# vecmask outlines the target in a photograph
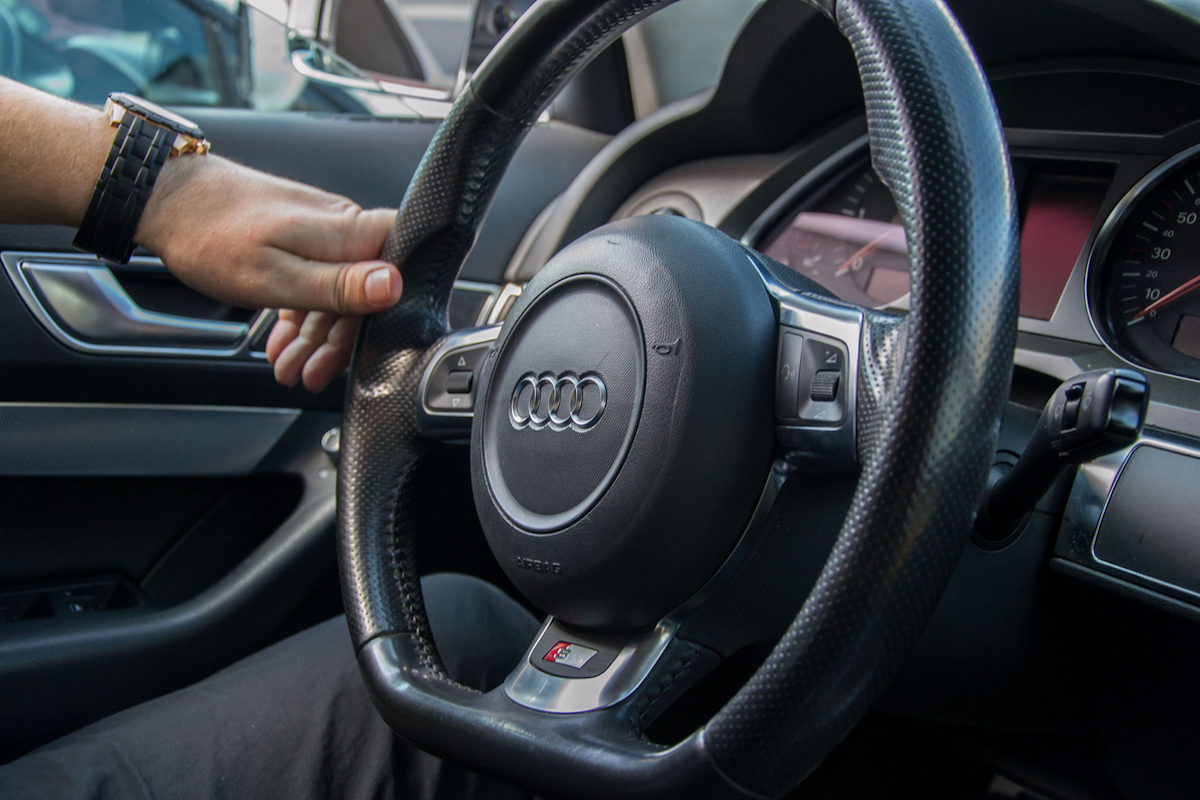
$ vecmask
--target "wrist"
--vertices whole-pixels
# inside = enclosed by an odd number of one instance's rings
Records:
[[[0,184],[0,221],[9,223],[50,224],[78,227],[83,220],[97,177],[104,165],[114,136],[103,114],[96,109],[49,95],[0,76],[0,108],[5,111],[0,125]],[[40,142],[38,147],[28,147],[28,142]]]
[[[179,155],[168,159],[164,165],[144,210],[134,236],[134,242],[165,259],[170,246],[171,234],[186,221],[188,203],[185,198],[196,191],[196,187],[203,183],[205,175],[214,168],[219,168],[222,158],[210,155]]]
[[[153,103],[124,93],[113,93],[106,101],[103,112],[116,133],[73,243],[77,248],[117,263],[125,263],[132,256],[144,213],[157,188],[157,182],[172,157],[194,152],[200,154],[208,153],[208,144],[201,130],[195,123]],[[152,226],[150,230],[161,229],[162,225]],[[174,163],[170,172],[176,172]]]

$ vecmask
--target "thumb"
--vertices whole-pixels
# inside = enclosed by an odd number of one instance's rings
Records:
[[[275,286],[269,306],[329,312],[345,315],[363,315],[379,312],[397,304],[402,292],[402,279],[398,269],[387,261],[375,260],[340,264],[314,261],[283,253],[282,257],[291,280]]]
[[[340,314],[359,315],[374,313],[389,308],[398,302],[402,294],[403,282],[398,268],[386,261],[374,260],[341,265],[338,270],[333,291],[332,308]]]
[[[309,259],[272,247],[273,270],[277,277],[263,287],[271,298],[256,297],[259,306],[275,308],[299,308],[305,311],[322,311],[346,315],[372,314],[397,305],[403,288],[403,280],[396,266],[379,259],[341,263]]]

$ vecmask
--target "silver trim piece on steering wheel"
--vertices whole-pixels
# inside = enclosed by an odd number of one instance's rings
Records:
[[[678,626],[669,621],[663,621],[648,633],[627,643],[606,671],[594,678],[564,678],[548,674],[532,666],[528,651],[518,668],[504,682],[504,693],[515,703],[534,710],[560,714],[578,713],[606,708],[622,701],[635,691],[647,677],[675,635]],[[534,646],[555,618],[549,617],[534,641]]]
[[[554,619],[550,617],[534,639],[519,666],[510,675],[504,685],[505,693],[513,702],[531,709],[551,713],[577,713],[605,708],[623,700],[639,687],[649,674],[684,621],[734,576],[761,543],[766,520],[791,470],[787,462],[779,459],[772,467],[763,490],[744,532],[723,564],[695,595],[665,618],[649,633],[630,641],[604,673],[589,679],[557,677],[539,670],[530,663],[533,651]]]
[[[864,314],[860,309],[834,302],[825,302],[798,294],[780,283],[756,259],[751,258],[776,306],[778,325],[818,334],[841,342],[846,352],[846,414],[839,425],[781,425],[777,426],[777,437],[789,452],[789,459],[797,464],[812,458],[827,467],[832,463],[838,466],[851,467],[857,463],[856,412],[858,389],[857,385]]]
[[[495,342],[502,326],[497,324],[484,327],[466,329],[449,334],[439,343],[434,357],[430,358],[422,374],[418,389],[417,421],[428,437],[439,439],[469,437],[474,411],[450,411],[433,409],[426,403],[430,380],[434,370],[441,360],[451,352],[473,346]]]

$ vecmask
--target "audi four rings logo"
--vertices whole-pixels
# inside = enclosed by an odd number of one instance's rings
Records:
[[[531,374],[522,377],[517,383],[512,394],[510,409],[510,421],[518,430],[528,427],[536,430],[549,426],[555,429],[574,427],[581,430],[588,429],[597,423],[603,415],[607,400],[607,388],[600,375],[586,374],[580,377],[570,374],[556,375],[547,373],[539,376]],[[591,395],[585,412],[585,394]]]

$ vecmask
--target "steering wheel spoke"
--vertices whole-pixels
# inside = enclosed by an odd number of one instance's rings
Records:
[[[808,468],[852,469],[858,462],[856,427],[858,374],[865,316],[865,309],[810,293],[800,293],[785,285],[764,268],[760,267],[766,287],[772,298],[779,323],[775,394],[776,437],[789,462]]]
[[[466,440],[470,439],[480,373],[500,331],[500,324],[482,327],[458,330],[444,337],[436,343],[422,373],[418,389],[417,422],[422,434],[433,440]]]

